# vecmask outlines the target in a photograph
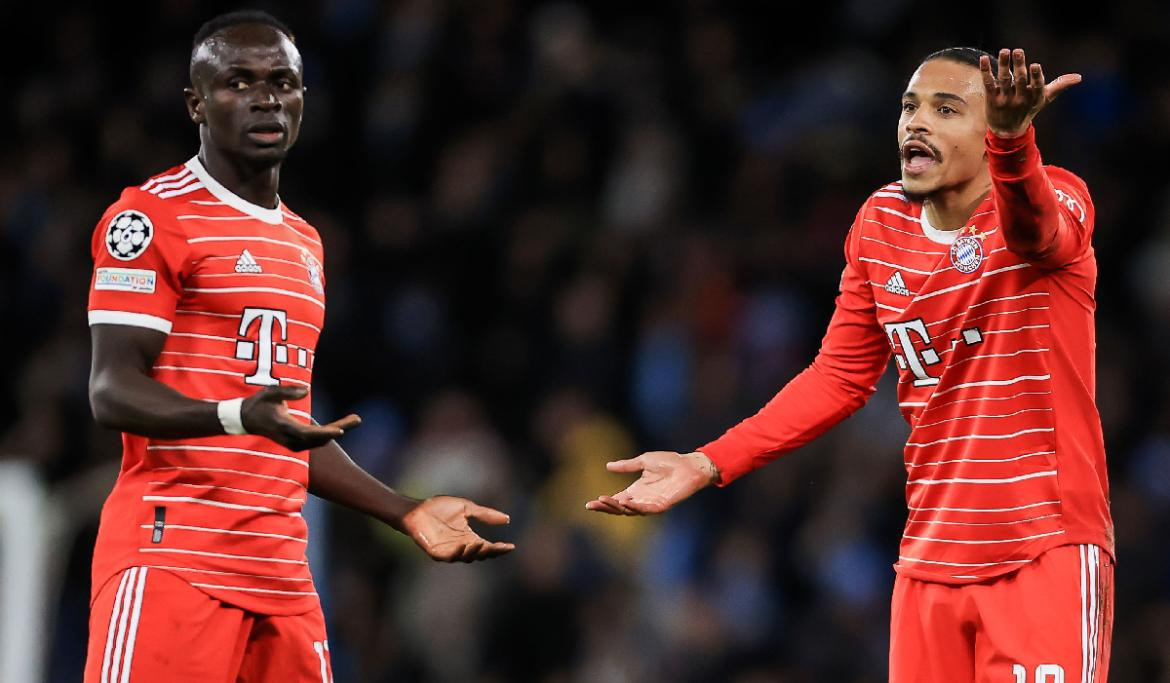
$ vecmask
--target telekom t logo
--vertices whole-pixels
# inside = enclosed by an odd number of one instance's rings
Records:
[[[926,366],[938,364],[941,360],[938,353],[928,346],[919,353],[915,348],[912,333],[916,334],[924,345],[928,345],[932,342],[923,320],[920,318],[904,322],[886,323],[884,327],[895,351],[896,361],[900,369],[909,368],[916,378],[913,383],[916,387],[929,386],[938,384],[939,378],[929,375],[926,371]]]
[[[237,341],[235,357],[241,360],[257,360],[257,366],[254,373],[245,377],[245,383],[266,386],[280,385],[280,380],[272,376],[274,357],[277,362],[286,363],[288,350],[285,344],[274,344],[273,336],[274,328],[279,324],[279,341],[283,342],[287,337],[287,318],[286,311],[258,308],[245,308],[242,314],[238,335],[247,338],[253,323],[258,321],[258,341]]]
[[[926,372],[926,366],[932,366],[942,362],[939,353],[930,346],[932,340],[923,319],[919,318],[908,321],[888,323],[883,325],[894,351],[898,368],[904,370],[908,368],[916,378],[912,384],[916,387],[937,385],[940,380]],[[967,346],[974,346],[983,342],[983,333],[977,326],[962,329],[959,336],[951,339],[950,347],[953,351],[960,341]],[[914,334],[925,347],[919,352],[914,345]]]

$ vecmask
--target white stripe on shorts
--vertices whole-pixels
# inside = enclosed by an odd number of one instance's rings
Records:
[[[109,676],[110,662],[114,639],[117,620],[120,614],[124,591],[129,577],[129,572],[123,572],[116,595],[107,631],[106,647],[104,651],[101,678],[101,683],[109,683]]]
[[[123,572],[109,622],[100,683],[129,683],[131,666],[141,610],[141,606],[147,570],[145,567],[132,567]]]
[[[142,604],[145,580],[148,571],[146,567],[140,567],[133,597],[133,605],[126,647],[126,653],[124,659],[120,683],[129,683],[134,649]]]

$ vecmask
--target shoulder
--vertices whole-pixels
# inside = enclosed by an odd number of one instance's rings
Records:
[[[1050,165],[1046,165],[1044,169],[1050,180],[1056,187],[1074,191],[1079,195],[1086,200],[1090,200],[1090,193],[1086,182],[1080,177],[1071,171],[1058,166]]]
[[[151,177],[141,184],[124,188],[118,199],[106,209],[106,217],[111,218],[120,213],[129,211],[143,213],[155,221],[160,219],[167,223],[172,223],[179,210],[187,204],[190,195],[204,186],[184,163],[173,167]]]
[[[898,229],[905,229],[908,224],[917,224],[921,211],[921,203],[914,200],[905,193],[900,181],[895,181],[884,185],[871,192],[859,208],[855,224],[859,228],[863,228],[867,218],[875,224],[892,226]]]
[[[900,217],[907,220],[917,221],[921,210],[921,204],[906,194],[899,180],[886,184],[871,192],[863,203],[859,212],[861,214],[874,211]]]
[[[103,242],[116,258],[125,259],[133,258],[152,242],[164,242],[185,241],[185,234],[176,217],[185,202],[168,193],[173,190],[190,187],[193,177],[185,166],[180,165],[151,177],[141,184],[124,188],[117,200],[106,208],[94,230],[93,239],[95,249]]]
[[[321,251],[322,245],[321,236],[316,228],[298,214],[294,212],[282,201],[280,207],[284,224],[298,234],[314,245],[317,251]]]
[[[1074,173],[1058,166],[1046,165],[1045,171],[1056,193],[1058,200],[1071,212],[1075,215],[1079,215],[1081,221],[1085,221],[1087,217],[1095,213],[1095,211],[1089,189],[1084,180]]]
[[[878,204],[896,206],[898,205],[909,206],[914,203],[905,193],[901,181],[896,181],[885,184],[870,193],[866,200],[866,204]]]

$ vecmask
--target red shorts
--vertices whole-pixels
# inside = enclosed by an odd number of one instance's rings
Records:
[[[1113,564],[1109,555],[1095,546],[1071,545],[1054,548],[1012,574],[983,583],[950,585],[897,577],[893,593],[891,622],[890,683],[1102,683],[1107,680],[1112,624],[1113,590]]]
[[[296,616],[272,616],[248,612],[215,600],[169,571],[135,566],[110,579],[100,590],[92,606],[84,683],[184,682],[197,683],[259,682],[263,681],[331,683],[331,675],[324,619],[320,609]]]

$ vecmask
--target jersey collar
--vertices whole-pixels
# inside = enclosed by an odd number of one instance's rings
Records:
[[[269,224],[278,225],[284,221],[278,196],[277,201],[277,208],[270,209],[257,205],[246,200],[233,193],[211,176],[203,166],[196,155],[189,160],[185,164],[213,196],[228,205],[245,214]]]
[[[936,243],[947,245],[953,244],[959,235],[960,230],[941,230],[934,227],[929,221],[925,207],[922,203],[919,221],[924,236]]]
[[[962,232],[962,229],[948,230],[941,230],[933,226],[929,221],[925,207],[925,203],[920,203],[920,209],[919,223],[923,233],[927,238],[939,244],[950,245],[954,243]],[[970,224],[974,225],[975,219],[980,213],[985,211],[984,206],[992,200],[990,192],[979,204],[975,210],[975,215],[970,220]]]

